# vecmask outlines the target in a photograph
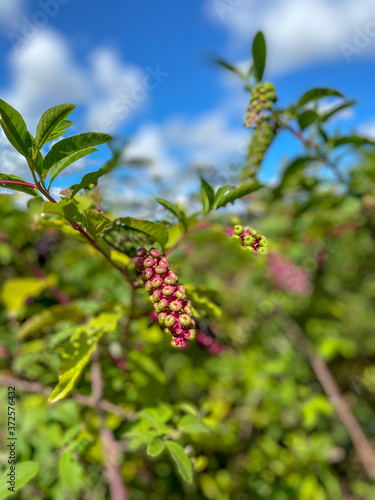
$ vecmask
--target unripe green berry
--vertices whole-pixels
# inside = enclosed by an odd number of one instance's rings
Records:
[[[174,285],[177,281],[174,276],[169,275],[164,278],[164,283],[168,284],[169,285]]]
[[[170,267],[168,266],[170,265],[168,259],[166,257],[162,257],[159,262],[159,265],[166,267]]]
[[[162,285],[163,281],[163,279],[159,276],[157,276],[153,278],[151,282],[152,283],[152,287],[157,288],[158,288]]]
[[[194,315],[193,314],[192,310],[190,306],[191,305],[188,305],[184,307],[184,312],[190,316]]]
[[[179,321],[181,325],[185,326],[189,326],[191,322],[192,321],[190,316],[187,314],[183,314],[179,317]]]
[[[159,322],[161,325],[165,324],[165,320],[167,316],[167,314],[163,312],[161,312],[158,317]]]
[[[153,267],[155,263],[155,260],[153,258],[147,257],[149,258],[144,259],[143,265],[145,266],[143,267],[149,268]]]
[[[173,294],[175,289],[173,286],[167,285],[162,288],[162,293],[165,295],[169,296]]]
[[[146,291],[151,291],[152,287],[153,288],[152,282],[153,281],[149,280],[145,283],[145,287]]]
[[[194,339],[195,337],[196,330],[194,329],[190,329],[189,332],[189,339]]]
[[[165,323],[167,327],[172,327],[176,322],[177,321],[175,317],[171,315],[168,315],[165,320]]]
[[[259,242],[260,247],[265,247],[269,244],[268,243],[267,239],[263,236],[261,240]]]
[[[177,290],[175,293],[175,294],[179,299],[184,300],[186,299],[186,293],[182,292],[184,291]]]
[[[235,235],[239,235],[243,233],[244,230],[243,226],[239,225],[235,225],[233,231]]]
[[[239,235],[235,234],[232,236],[232,239],[238,241],[242,241],[241,237]]]
[[[149,280],[154,276],[154,272],[152,268],[148,268],[146,269],[145,269],[144,273],[144,277],[148,280]]]
[[[249,235],[245,236],[243,241],[245,245],[249,246],[253,244],[254,244],[255,240],[256,239],[252,236]]]
[[[247,247],[243,247],[243,249],[245,253],[250,253],[248,254],[254,253],[255,250],[254,249],[252,246],[245,246]]]
[[[264,255],[268,253],[268,249],[265,247],[260,247],[258,250],[259,253]]]
[[[158,264],[155,268],[155,272],[158,274],[163,274],[167,272],[167,268],[163,266],[159,265]]]
[[[160,298],[162,294],[161,290],[154,290],[154,291],[152,295],[153,299],[156,301],[158,301]]]
[[[161,253],[154,248],[152,248],[149,252],[152,257],[159,258],[161,255]]]
[[[169,328],[165,328],[164,331],[165,333],[170,334],[171,334],[171,330]]]
[[[176,312],[180,311],[182,309],[182,305],[181,301],[177,300],[173,301],[169,304],[171,309]]]

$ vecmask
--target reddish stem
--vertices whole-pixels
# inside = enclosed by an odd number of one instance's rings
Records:
[[[37,187],[36,185],[31,183],[18,181],[6,180],[0,180],[0,184],[10,184],[24,186],[32,188],[37,189]]]

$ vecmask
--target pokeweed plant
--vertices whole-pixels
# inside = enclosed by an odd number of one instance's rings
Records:
[[[276,203],[298,183],[309,193],[313,191],[320,177],[325,178],[328,169],[344,195],[356,191],[355,183],[348,183],[347,173],[338,164],[337,152],[345,148],[356,148],[374,143],[361,136],[341,136],[331,132],[328,126],[330,118],[355,103],[344,99],[341,93],[333,89],[321,88],[309,90],[291,106],[281,108],[277,103],[276,90],[272,82],[262,81],[266,63],[266,44],[262,33],[257,33],[252,46],[253,61],[247,73],[222,60],[216,61],[239,77],[251,95],[243,124],[252,131],[245,160],[237,186],[219,186],[215,188],[202,178],[200,187],[201,211],[192,214],[186,213],[185,209],[159,196],[155,200],[178,221],[174,225],[161,221],[123,217],[115,218],[101,209],[96,187],[100,178],[113,170],[120,161],[118,152],[99,170],[84,175],[80,182],[61,192],[61,200],[55,200],[51,193],[51,187],[60,174],[76,161],[96,151],[96,147],[111,142],[110,135],[98,133],[84,133],[64,138],[73,122],[67,120],[74,108],[74,104],[62,104],[47,110],[42,116],[37,126],[35,137],[31,135],[20,113],[0,99],[1,126],[10,143],[26,160],[33,182],[7,173],[0,174],[0,187],[23,192],[33,197],[28,206],[43,227],[56,229],[67,235],[75,235],[79,240],[88,244],[122,275],[128,284],[130,299],[126,311],[125,343],[132,335],[132,321],[144,316],[151,321],[156,315],[161,328],[172,337],[172,345],[183,347],[197,334],[201,345],[208,347],[213,355],[224,351],[216,341],[213,329],[205,323],[227,321],[219,306],[220,301],[212,299],[213,291],[199,288],[186,282],[180,284],[169,255],[189,236],[201,229],[205,230],[211,213],[241,198],[246,207],[251,206],[251,193],[263,193],[268,203]],[[69,297],[56,288],[56,277],[41,276],[22,281],[22,293],[12,280],[2,288],[3,301],[7,302],[10,315],[15,315],[28,299],[50,289],[58,302],[35,318],[31,317],[20,327],[19,340],[27,338],[43,328],[68,318],[77,326],[61,333],[64,343],[56,342],[62,359],[59,381],[49,398],[50,403],[61,400],[75,387],[91,358],[93,391],[97,398],[92,404],[101,418],[104,430],[103,405],[109,411],[122,411],[101,401],[99,347],[102,337],[115,332],[125,310],[120,305],[84,311],[70,302]],[[189,407],[160,404],[154,408],[143,408],[132,415],[133,424],[126,436],[131,451],[147,446],[148,456],[155,457],[167,450],[184,482],[193,484],[193,465],[198,472],[202,466],[192,450],[183,445],[185,436],[213,432],[209,425]],[[300,140],[305,148],[305,154],[292,159],[285,167],[278,185],[271,188],[260,183],[257,176],[266,155],[281,130],[291,133]],[[237,246],[249,254],[267,254],[267,239],[250,227],[244,227],[238,220],[233,229],[221,226],[222,233],[232,236],[234,253]],[[140,361],[139,352],[135,349],[127,354],[130,361],[142,363],[143,368],[161,381],[165,376],[150,359]],[[142,310],[136,310],[143,286],[153,304],[153,314],[146,299]],[[341,101],[328,110],[320,107],[321,98],[337,97]],[[102,446],[105,451],[109,445],[116,446],[116,442],[104,432]],[[64,470],[69,467],[70,456],[62,460]],[[329,411],[324,403],[317,401],[322,412]],[[6,301],[12,294],[17,295],[16,303]],[[82,203],[81,192],[93,203]],[[299,192],[294,201],[299,203],[304,194]],[[309,282],[305,289],[312,294],[313,285]],[[113,478],[108,477],[109,488],[113,487]],[[284,287],[286,280],[279,277]]]

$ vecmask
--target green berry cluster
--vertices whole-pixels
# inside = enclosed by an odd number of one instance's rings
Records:
[[[262,121],[267,120],[274,104],[277,100],[277,97],[275,93],[275,88],[273,84],[268,82],[263,83],[259,82],[254,88],[244,121],[244,124],[247,128],[258,127]]]
[[[268,242],[264,236],[259,234],[257,230],[249,227],[244,228],[242,225],[235,225],[233,229],[233,233],[232,238],[240,243],[243,250],[247,253],[251,253],[258,252],[261,254],[266,254]]]

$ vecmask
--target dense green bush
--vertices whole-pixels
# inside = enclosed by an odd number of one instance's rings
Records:
[[[275,500],[375,499],[374,427],[375,387],[374,355],[375,293],[375,180],[373,143],[361,137],[331,135],[328,120],[351,103],[331,89],[312,89],[287,109],[278,109],[272,84],[259,85],[265,65],[265,39],[258,33],[253,46],[254,64],[246,76],[224,61],[219,62],[243,78],[252,95],[245,122],[254,129],[239,186],[214,188],[202,179],[201,192],[202,210],[196,213],[159,198],[166,210],[161,221],[144,221],[101,212],[98,179],[119,164],[118,154],[99,171],[87,175],[55,202],[46,183],[74,161],[111,138],[100,134],[82,134],[58,141],[43,159],[39,149],[50,140],[58,138],[70,124],[66,119],[73,105],[56,106],[42,117],[35,139],[30,136],[20,115],[4,101],[0,101],[1,124],[9,140],[28,161],[34,182],[1,173],[0,186],[23,191],[32,196],[25,211],[10,195],[0,195],[0,334],[1,434],[6,444],[8,387],[15,386],[18,491],[13,498],[26,499],[188,499],[237,500],[269,498]],[[165,253],[191,301],[196,325],[196,337],[181,349],[171,346],[171,336],[160,327],[147,291],[137,281],[134,264],[139,247],[155,247]],[[303,156],[289,160],[277,185],[261,185],[256,178],[266,152],[281,129],[297,135],[306,149]],[[251,225],[267,237],[269,254],[248,253],[231,237],[233,224]],[[346,149],[354,153],[351,167],[336,162],[336,152]],[[331,112],[319,112],[319,98],[337,96]],[[236,200],[242,204],[241,217],[219,209]],[[1,477],[0,499],[9,494],[5,471]],[[8,449],[4,447],[0,457],[4,471],[8,463]]]

